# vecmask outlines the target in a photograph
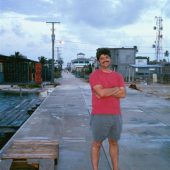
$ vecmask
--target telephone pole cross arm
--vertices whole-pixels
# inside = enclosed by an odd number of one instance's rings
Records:
[[[51,24],[52,24],[52,32],[51,36],[52,44],[52,61],[51,65],[52,63],[51,72],[51,83],[54,83],[54,50],[55,36],[54,29],[55,31],[54,26],[56,24],[60,24],[60,22],[45,22]]]

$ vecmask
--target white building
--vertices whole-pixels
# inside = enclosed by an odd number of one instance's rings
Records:
[[[71,71],[76,70],[77,71],[81,71],[81,69],[85,66],[90,64],[90,59],[84,58],[78,58],[71,61]]]

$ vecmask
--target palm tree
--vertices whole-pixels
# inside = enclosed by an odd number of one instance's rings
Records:
[[[168,56],[169,58],[169,51],[167,49],[164,54],[165,57],[167,57],[167,62],[169,60]]]
[[[17,50],[17,53],[16,51],[14,55],[11,55],[11,57],[19,58],[23,58],[26,59],[27,57],[23,55],[19,52]]]
[[[38,57],[39,62],[43,65],[47,64],[47,58],[43,56],[39,56],[41,57]]]
[[[62,67],[63,63],[64,63],[62,58],[61,57],[57,60],[56,61],[58,64],[60,69],[62,69]]]

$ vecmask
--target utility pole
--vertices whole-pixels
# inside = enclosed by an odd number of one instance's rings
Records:
[[[60,24],[60,22],[45,22],[48,23],[52,24],[52,32],[51,36],[52,42],[52,61],[51,74],[51,83],[54,83],[54,46],[55,40],[54,27],[55,24]]]
[[[158,63],[162,57],[161,58],[162,54],[162,40],[163,36],[162,32],[163,28],[162,23],[163,20],[162,17],[157,17],[156,15],[155,19],[156,17],[156,26],[154,26],[154,30],[157,30],[156,35],[156,40],[154,44],[153,43],[153,48],[155,48],[156,61],[157,59]]]

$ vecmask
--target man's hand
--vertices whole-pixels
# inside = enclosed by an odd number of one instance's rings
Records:
[[[111,96],[113,96],[117,98],[121,98],[125,97],[126,93],[126,91],[124,87],[119,87],[107,88],[103,88],[103,86],[101,85],[97,85],[93,87],[93,89],[95,93],[97,98],[101,98]]]
[[[113,90],[113,96],[117,98],[124,98],[126,94],[126,91],[124,87],[114,87]]]

